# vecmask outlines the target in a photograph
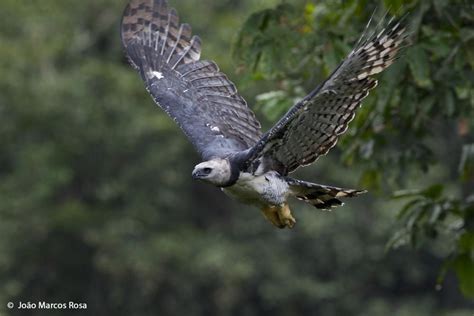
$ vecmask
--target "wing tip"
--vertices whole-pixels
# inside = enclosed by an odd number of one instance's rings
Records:
[[[169,8],[167,0],[132,0],[126,5],[122,15],[120,36],[122,45],[129,55],[129,46],[135,44],[149,46],[156,50],[160,50],[164,62],[155,62],[156,65],[165,63],[169,63],[174,68],[180,64],[184,64],[196,61],[200,59],[201,49],[201,39],[196,35],[192,35],[192,27],[187,23],[180,24],[178,11],[174,8]],[[136,67],[139,62],[129,56],[132,66]]]

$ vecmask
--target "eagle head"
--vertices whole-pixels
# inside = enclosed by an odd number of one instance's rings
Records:
[[[192,173],[193,179],[199,180],[210,183],[217,186],[223,186],[230,181],[231,177],[231,169],[230,162],[226,159],[215,158],[215,159],[209,160],[196,165]]]

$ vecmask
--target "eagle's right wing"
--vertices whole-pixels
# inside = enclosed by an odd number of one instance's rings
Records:
[[[281,174],[285,175],[301,166],[310,164],[322,155],[326,154],[336,143],[340,135],[346,131],[349,122],[354,118],[355,112],[360,106],[361,102],[376,85],[377,81],[373,76],[385,69],[393,63],[406,38],[406,28],[399,22],[393,20],[379,32],[367,33],[370,23],[356,46],[347,57],[329,77],[312,92],[301,101],[294,105],[278,123],[262,137],[260,141],[248,152],[245,164],[247,168],[254,171],[263,164],[263,170],[276,170]]]
[[[250,148],[258,141],[261,135],[259,123],[245,101],[237,92],[235,85],[219,69],[213,61],[200,61],[201,44],[199,37],[191,35],[191,27],[187,24],[180,24],[176,10],[168,8],[166,0],[132,0],[125,9],[121,26],[122,42],[131,63],[140,73],[147,89],[157,104],[175,120],[205,160],[217,157],[221,157]]]

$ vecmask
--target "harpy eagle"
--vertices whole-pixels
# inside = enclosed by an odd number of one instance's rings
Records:
[[[398,21],[390,20],[385,27],[377,27],[378,31],[369,32],[370,21],[355,47],[327,79],[294,106],[266,133],[262,133],[259,123],[243,98],[239,95],[235,86],[219,69],[213,61],[200,60],[201,42],[199,37],[191,34],[191,27],[187,24],[181,24],[176,10],[168,7],[167,0],[131,0],[124,11],[121,27],[121,39],[129,61],[140,74],[147,90],[156,102],[179,126],[190,140],[204,161],[195,166],[191,177],[218,186],[227,194],[245,203],[259,207],[270,222],[280,228],[293,227],[296,221],[292,215],[287,202],[289,197],[295,197],[321,209],[329,209],[343,204],[338,198],[356,196],[366,191],[341,188],[307,182],[287,177],[299,167],[310,164],[330,150],[347,128],[361,102],[378,83],[373,77],[393,63],[406,38],[406,28]]]

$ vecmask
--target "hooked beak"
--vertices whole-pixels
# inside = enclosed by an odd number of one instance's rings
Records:
[[[194,169],[196,170],[193,170],[192,174],[192,178],[195,180],[197,180],[201,179],[206,176],[205,175],[202,171],[203,170],[198,169]]]

